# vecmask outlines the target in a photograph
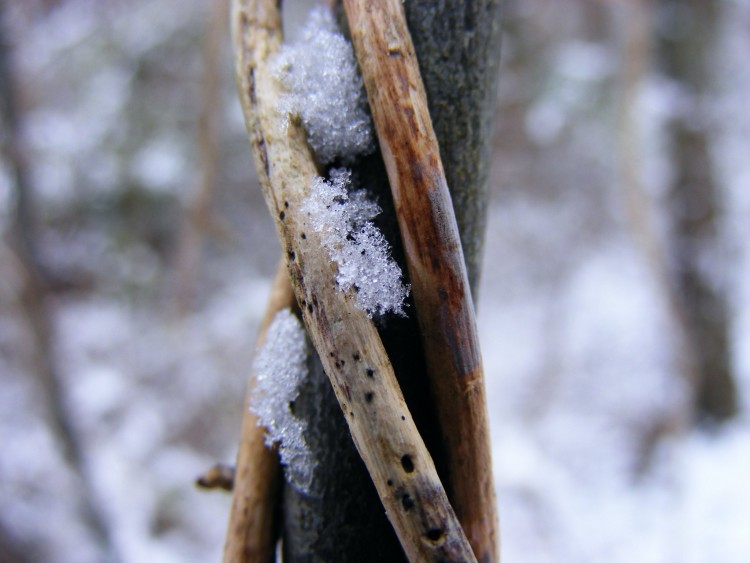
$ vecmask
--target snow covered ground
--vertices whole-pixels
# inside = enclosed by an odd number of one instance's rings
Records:
[[[224,152],[216,208],[231,236],[209,241],[201,290],[189,312],[176,314],[172,232],[196,183],[194,133],[200,76],[200,43],[208,10],[201,4],[158,0],[104,5],[86,0],[70,0],[30,25],[21,10],[14,12],[13,26],[26,32],[18,53],[28,114],[25,134],[34,158],[33,177],[47,224],[43,238],[48,261],[68,270],[83,270],[96,280],[93,291],[65,293],[52,299],[50,314],[66,400],[85,447],[87,478],[124,562],[219,561],[229,506],[228,495],[196,491],[193,479],[215,462],[233,460],[246,377],[278,250],[260,197],[249,194],[252,173],[228,65],[221,147]],[[524,123],[532,140],[548,150],[543,158],[496,153],[484,275],[479,293],[479,322],[485,360],[504,561],[528,563],[563,562],[746,563],[750,549],[750,239],[750,112],[747,105],[750,4],[742,0],[726,8],[719,72],[716,151],[725,192],[727,256],[724,273],[732,304],[734,365],[744,407],[738,419],[716,431],[695,430],[655,441],[684,396],[673,356],[668,321],[655,284],[623,225],[613,175],[611,130],[595,116],[580,117],[594,80],[608,72],[598,52],[576,43],[565,50],[579,75],[532,107]],[[18,302],[19,280],[5,246],[0,247],[0,500],[0,525],[25,545],[31,561],[85,563],[102,559],[80,516],[80,480],[65,465],[60,447],[50,429],[41,385],[32,375],[31,336]],[[5,162],[0,167],[0,228],[7,229],[10,206],[10,176]],[[508,71],[501,97],[523,80]],[[567,141],[554,142],[577,122]]]

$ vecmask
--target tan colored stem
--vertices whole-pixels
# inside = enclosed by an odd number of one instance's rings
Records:
[[[197,487],[208,490],[220,489],[226,491],[232,491],[234,487],[235,473],[235,467],[227,464],[217,463],[210,468],[197,478],[195,483]]]
[[[233,495],[223,559],[224,563],[267,563],[274,562],[276,539],[273,525],[279,502],[280,469],[278,452],[266,446],[264,438],[265,430],[258,423],[258,417],[246,407],[250,402],[246,400],[234,478]],[[265,340],[267,330],[276,313],[295,304],[294,294],[290,285],[285,261],[282,260],[277,270],[266,311],[259,331],[258,348]],[[254,380],[254,376],[248,393],[249,398]]]
[[[369,2],[365,0],[343,0],[354,47],[363,76],[373,117],[395,202],[432,388],[448,462],[448,488],[453,505],[479,561],[497,561],[497,521],[484,381],[474,312],[458,230],[415,53],[400,0]]]
[[[322,249],[322,245],[300,210],[317,170],[301,126],[292,122],[287,128],[276,104],[283,92],[269,70],[270,59],[278,50],[282,40],[280,16],[277,4],[269,0],[235,0],[232,20],[238,87],[260,182],[287,256],[292,282],[307,330],[330,380],[351,432],[355,444],[371,476],[391,522],[410,561],[474,561],[471,548],[449,503],[430,456],[408,410],[375,326],[365,313],[354,307],[354,293],[342,293],[335,283],[336,267]]]
[[[197,130],[199,179],[197,189],[188,202],[178,241],[177,258],[176,304],[180,316],[188,313],[193,306],[203,265],[202,257],[205,240],[208,234],[219,235],[224,238],[229,238],[227,232],[216,218],[213,208],[216,189],[220,157],[219,144],[219,133],[222,105],[222,93],[223,61],[229,5],[229,0],[216,0],[204,35],[203,66],[201,85],[201,105]]]

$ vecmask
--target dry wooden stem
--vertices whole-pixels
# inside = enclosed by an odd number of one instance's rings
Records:
[[[454,507],[479,561],[497,561],[497,521],[484,381],[474,312],[458,230],[414,49],[407,27],[401,0],[370,2],[363,0],[343,0],[354,46],[363,76],[375,125],[393,194],[424,346],[431,385],[447,453],[448,471],[447,487]]]
[[[335,283],[336,267],[322,251],[322,245],[299,211],[317,171],[302,128],[295,122],[286,127],[276,105],[282,91],[269,70],[269,60],[278,50],[282,39],[279,8],[272,0],[235,0],[232,20],[238,87],[261,185],[287,256],[292,283],[307,329],[329,377],[352,434],[354,442],[368,469],[391,522],[410,561],[474,561],[471,548],[449,503],[432,461],[408,410],[375,326],[365,313],[354,307],[354,293],[342,293]]]
[[[234,478],[233,495],[223,559],[224,563],[269,563],[274,560],[276,540],[273,524],[279,501],[280,469],[278,453],[265,445],[264,429],[258,425],[258,417],[245,407]],[[267,309],[259,331],[258,347],[264,342],[267,330],[276,313],[285,308],[292,307],[295,302],[286,267],[286,262],[282,260],[277,271]],[[247,396],[252,393],[252,384]]]
[[[235,466],[220,463],[215,464],[196,479],[195,483],[197,487],[208,490],[213,490],[220,489],[226,491],[232,491],[234,487],[235,473]]]

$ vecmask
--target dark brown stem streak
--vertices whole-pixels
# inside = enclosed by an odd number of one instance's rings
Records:
[[[398,0],[385,0],[374,3],[363,0],[344,0],[351,36],[362,73],[393,195],[424,345],[429,374],[448,462],[448,489],[453,505],[479,561],[497,561],[497,522],[483,372],[474,312],[458,230],[414,49],[406,23],[402,3]]]

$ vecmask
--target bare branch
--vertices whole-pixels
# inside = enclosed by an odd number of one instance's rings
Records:
[[[344,0],[353,43],[363,76],[395,203],[434,396],[448,459],[448,488],[457,514],[479,560],[497,561],[497,522],[483,372],[474,312],[458,230],[414,49],[406,23],[402,3],[398,0],[385,0],[375,3],[362,0]]]
[[[341,293],[335,285],[336,268],[321,251],[320,244],[299,211],[317,171],[302,128],[293,122],[287,128],[275,102],[282,93],[269,68],[269,58],[278,51],[282,40],[279,7],[271,0],[235,0],[232,19],[238,86],[260,182],[286,252],[293,287],[308,331],[331,382],[354,439],[407,556],[413,561],[473,561],[474,557],[438,477],[433,462],[413,422],[376,329],[365,313],[355,308],[353,291]]]

